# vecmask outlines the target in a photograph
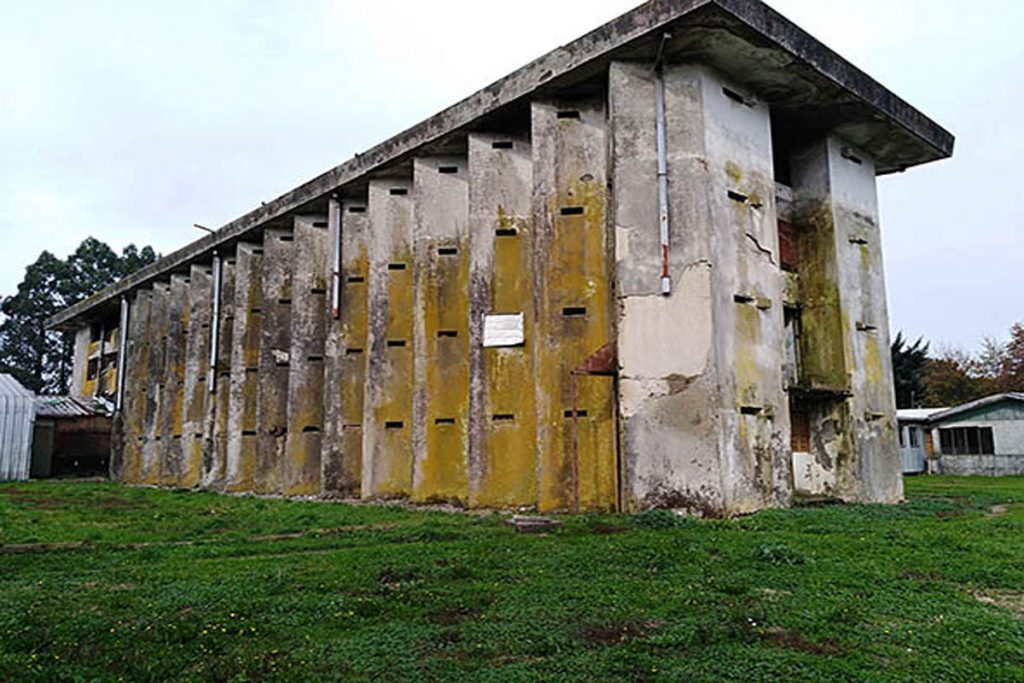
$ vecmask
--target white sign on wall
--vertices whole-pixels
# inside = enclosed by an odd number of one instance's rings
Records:
[[[524,325],[524,313],[505,315],[484,315],[483,347],[487,348],[519,346],[525,344]]]

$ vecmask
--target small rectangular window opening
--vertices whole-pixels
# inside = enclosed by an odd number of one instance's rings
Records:
[[[291,305],[292,303],[292,299],[288,298],[282,298],[278,300],[279,305]]]
[[[402,348],[406,347],[406,340],[387,340],[387,347],[392,348]]]
[[[408,189],[404,188],[391,188],[389,192],[390,196],[404,196],[408,195]]]
[[[441,174],[458,174],[459,170],[458,166],[440,166],[437,171]]]
[[[589,413],[587,410],[578,410],[574,412],[573,410],[564,410],[564,417],[570,419],[574,417],[580,418],[584,418],[588,417]]]
[[[347,424],[343,426],[343,430],[348,431],[358,431],[362,429],[362,424]]]
[[[241,433],[243,437],[253,437],[257,436],[257,431],[253,430],[245,430]]]
[[[456,420],[453,418],[437,418],[435,421],[435,425],[440,426],[452,426],[456,424]]]
[[[325,221],[318,221],[313,223],[313,227],[316,228],[327,228],[329,224]]]
[[[746,203],[749,201],[749,197],[745,194],[733,190],[729,190],[727,193],[728,199],[741,203]]]
[[[581,117],[580,111],[576,110],[563,110],[556,113],[556,118],[562,120],[579,120]]]
[[[764,412],[764,408],[761,406],[753,406],[748,405],[744,406],[741,406],[740,410],[741,414],[746,415],[751,415],[753,416],[760,415]]]
[[[514,237],[518,235],[518,232],[516,228],[498,228],[495,233],[497,237]]]
[[[327,291],[325,288],[312,288],[309,292],[313,295],[326,295]]]
[[[459,251],[458,248],[452,247],[442,247],[437,250],[437,253],[442,256],[451,256],[458,255]]]
[[[457,338],[459,335],[458,331],[450,330],[442,330],[437,333],[438,338]]]
[[[576,216],[584,214],[584,207],[565,207],[561,208],[560,213],[563,216]]]
[[[403,271],[407,269],[407,264],[403,263],[391,263],[387,265],[389,271]]]
[[[294,240],[294,236],[292,235],[282,235],[278,238],[282,242],[293,242]]]
[[[303,428],[302,433],[320,433],[322,429],[318,426],[312,425],[308,425]]]
[[[364,353],[364,350],[361,348],[350,348],[346,350],[346,355],[352,356],[356,355],[360,355]]]
[[[314,363],[319,363],[324,362],[324,357],[319,355],[311,355],[307,357],[307,362]]]
[[[252,249],[252,254],[255,255],[262,255],[264,254],[264,250],[262,248]]]
[[[359,284],[365,282],[365,278],[360,276],[353,276],[347,278],[346,282],[349,284]]]
[[[386,421],[385,424],[385,428],[389,430],[396,430],[404,428],[404,422],[400,421]]]
[[[585,317],[587,313],[586,307],[564,307],[561,314],[565,317]]]
[[[508,150],[514,148],[514,143],[511,141],[496,141],[492,143],[492,148],[496,150]]]
[[[495,422],[515,422],[515,414],[496,414],[491,418]]]
[[[723,87],[722,90],[723,94],[729,99],[746,106],[751,106],[750,102],[741,94],[727,87]]]
[[[735,303],[742,304],[751,304],[755,303],[756,299],[755,297],[748,294],[735,294],[734,299]]]
[[[367,210],[365,206],[350,206],[348,209],[348,213],[353,214],[365,214]]]

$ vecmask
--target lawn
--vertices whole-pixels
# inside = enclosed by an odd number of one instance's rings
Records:
[[[563,527],[546,535],[518,535],[497,515],[478,516],[379,507],[284,501],[128,488],[106,483],[65,482],[0,484],[0,680],[251,681],[270,680],[501,681],[534,680],[779,680],[1024,681],[1024,479],[928,478],[907,480],[908,503],[898,506],[797,507],[730,521],[696,521],[659,513],[566,519]]]

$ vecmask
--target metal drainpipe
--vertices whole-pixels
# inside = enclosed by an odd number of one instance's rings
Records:
[[[328,210],[329,227],[332,253],[331,258],[331,314],[336,319],[340,317],[341,295],[341,222],[342,204],[335,196],[329,199]]]
[[[663,68],[663,53],[666,42],[671,38],[671,34],[664,34],[659,49],[655,65],[656,128],[658,192],[661,260],[661,294],[667,296],[672,293],[672,283],[669,270],[670,228],[669,215],[666,125],[665,87]]]
[[[217,363],[220,329],[221,294],[222,276],[222,261],[216,249],[213,255],[213,285],[211,330],[209,354],[209,367],[207,380],[208,390],[211,394],[216,392]]]
[[[118,413],[122,410],[127,356],[128,328],[130,313],[130,305],[126,296],[122,296],[121,301],[119,339],[117,370],[117,380],[115,396],[115,409]]]

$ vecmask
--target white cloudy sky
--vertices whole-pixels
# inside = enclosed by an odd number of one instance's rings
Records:
[[[219,226],[435,112],[553,48],[631,8],[638,0],[518,0],[514,4],[471,0],[186,0],[179,2],[0,0],[0,295],[12,293],[24,269],[44,248],[63,256],[90,234],[119,248],[129,242],[150,244],[166,254],[198,236],[192,223]],[[892,326],[937,342],[973,346],[985,335],[1001,336],[1011,322],[1024,319],[1021,272],[1024,267],[1024,216],[1018,182],[1024,146],[1020,111],[1024,103],[1024,43],[1017,34],[1024,23],[1024,4],[1013,0],[834,0],[771,0],[773,6],[958,135],[955,159],[880,180]]]

